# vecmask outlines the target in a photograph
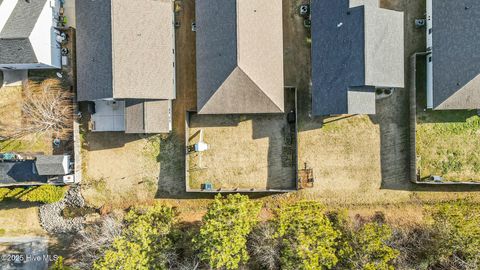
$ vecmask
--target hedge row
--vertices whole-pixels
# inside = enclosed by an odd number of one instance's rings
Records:
[[[52,203],[57,202],[61,200],[64,196],[66,191],[66,187],[61,186],[45,185],[41,185],[43,186],[38,186],[26,188],[21,187],[13,188],[0,188],[0,201],[7,200],[19,200],[25,202],[29,202]]]

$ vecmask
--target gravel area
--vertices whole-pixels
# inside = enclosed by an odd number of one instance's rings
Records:
[[[69,189],[64,199],[56,203],[46,204],[40,207],[40,221],[42,226],[47,232],[52,233],[74,233],[79,231],[83,229],[84,217],[76,217],[72,219],[65,219],[62,215],[62,211],[66,206],[73,207],[85,207],[85,202],[80,192],[80,187],[76,186]]]

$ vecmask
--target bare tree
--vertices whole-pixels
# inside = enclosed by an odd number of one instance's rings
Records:
[[[0,140],[19,139],[32,135],[44,134],[51,132],[56,138],[63,139],[67,139],[73,131],[73,114],[74,110],[73,105],[73,93],[63,88],[61,82],[57,79],[47,79],[41,82],[30,81],[25,85],[23,93],[21,125],[16,125],[0,126]]]
[[[119,237],[122,232],[122,221],[118,218],[107,216],[99,223],[95,224],[80,232],[77,239],[73,242],[73,248],[76,252],[78,262],[74,265],[82,269],[91,269],[93,264],[102,254],[105,249],[111,246],[115,238]]]
[[[276,231],[274,225],[270,222],[265,222],[258,225],[254,230],[250,236],[249,246],[249,250],[252,256],[252,259],[263,269],[267,269],[271,270],[280,269],[279,263],[280,259],[280,242],[275,236]]]

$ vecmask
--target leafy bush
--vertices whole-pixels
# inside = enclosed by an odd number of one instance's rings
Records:
[[[10,189],[8,188],[0,188],[0,201],[2,201],[10,191]]]
[[[249,258],[247,250],[247,237],[250,233],[255,225],[258,221],[258,216],[261,206],[259,203],[251,201],[248,197],[238,194],[233,195],[231,194],[224,198],[220,195],[216,196],[203,219],[203,223],[198,234],[193,240],[195,247],[199,252],[199,258],[207,263],[212,268],[238,269],[240,265],[248,262]]]
[[[393,270],[394,268],[392,264],[394,259],[399,255],[398,251],[388,245],[388,241],[392,238],[392,231],[390,227],[385,224],[379,224],[372,222],[366,224],[359,230],[353,234],[352,244],[353,256],[353,262],[356,269],[375,270]]]
[[[58,257],[58,258],[49,269],[50,270],[72,270],[72,268],[64,265],[64,258],[61,256]]]
[[[116,238],[111,245],[105,252],[103,256],[94,263],[94,269],[118,269],[131,270],[168,269],[170,260],[174,255],[174,245],[171,234],[176,220],[176,213],[174,209],[170,207],[159,205],[147,208],[136,208],[130,211],[125,218],[125,227],[121,236]]]
[[[24,193],[26,189],[24,188],[13,188],[15,189],[11,189],[9,193],[6,194],[5,199],[19,199]]]
[[[446,269],[480,269],[480,205],[470,203],[467,201],[455,201],[457,202],[440,204],[432,209],[431,213],[433,223],[432,226],[435,233],[434,238],[434,244],[436,246],[431,249],[436,251],[432,254],[434,264],[439,264]]]
[[[42,185],[43,186],[34,187],[27,189],[25,193],[17,199],[26,202],[31,202],[52,203],[57,202],[63,199],[66,191],[66,188],[62,186]]]
[[[377,270],[394,270],[393,262],[400,253],[395,249],[391,243],[393,236],[392,230],[389,226],[385,224],[385,218],[382,212],[377,212],[369,221],[361,218],[353,222],[349,218],[347,212],[344,210],[329,213],[328,215],[333,224],[341,233],[341,235],[337,242],[337,255],[339,262],[336,269],[354,269]]]
[[[305,201],[281,208],[277,214],[277,235],[282,241],[281,253],[280,258],[282,269],[329,269],[336,265],[338,261],[336,254],[337,239],[339,238],[340,232],[334,228],[329,220],[325,215],[323,205],[312,201]]]
[[[26,188],[20,187],[11,189],[9,188],[0,188],[0,201],[5,200],[18,200],[26,202],[54,203],[60,201],[64,196],[66,191],[66,187],[55,186],[49,185],[42,185],[42,186]]]

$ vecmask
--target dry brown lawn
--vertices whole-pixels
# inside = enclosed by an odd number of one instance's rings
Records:
[[[17,126],[21,125],[20,118],[21,120],[21,109],[23,97],[22,96],[22,86],[17,87],[6,87],[0,88],[0,128],[7,126]],[[42,152],[46,154],[51,154],[53,151],[51,143],[51,134],[44,134],[42,135],[29,137],[19,140],[13,140],[0,142],[0,152],[14,151],[19,152]],[[1,131],[0,136],[1,138]]]
[[[398,196],[404,198],[409,196],[403,192],[391,192],[387,195],[384,191],[380,190],[382,178],[381,173],[380,140],[380,133],[379,126],[373,123],[368,116],[339,116],[325,119],[323,127],[305,131],[299,133],[299,166],[305,163],[313,169],[315,179],[314,188],[301,192],[305,197],[345,203],[363,203],[379,201],[383,201],[388,198],[395,200]]]
[[[108,133],[87,133],[86,138],[88,144],[84,144],[82,151],[83,155],[84,176],[82,193],[88,203],[94,206],[99,207],[105,204],[117,207],[127,207],[133,204],[148,201],[153,199],[157,191],[157,185],[159,174],[159,163],[158,161],[160,137],[154,136],[143,138],[136,135],[131,135],[118,132],[110,132]]]
[[[273,189],[294,189],[295,174],[292,162],[285,162],[287,158],[284,147],[287,140],[288,126],[284,115],[260,116],[203,116],[195,115],[191,117],[190,139],[187,145],[193,145],[199,141],[201,129],[204,134],[204,141],[210,146],[207,151],[189,154],[190,188],[199,189],[202,183],[209,182],[213,184],[213,188],[232,189],[238,188]]]
[[[27,203],[9,202],[4,202],[0,202],[0,229],[5,230],[5,234],[1,236],[21,236],[34,235],[39,236],[46,235],[46,233],[40,225],[38,214],[38,207],[33,205],[28,205]]]

